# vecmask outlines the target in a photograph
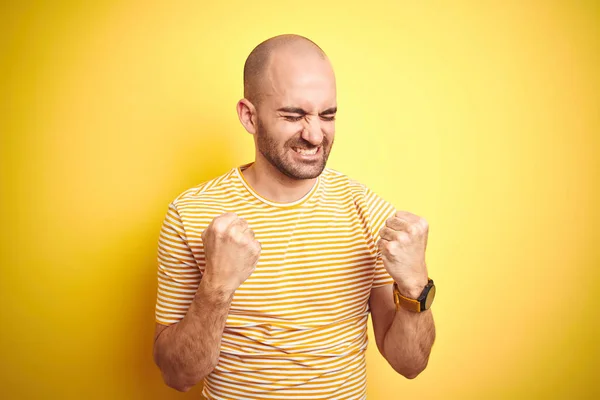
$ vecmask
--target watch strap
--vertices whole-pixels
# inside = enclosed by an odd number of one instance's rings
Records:
[[[394,300],[396,305],[396,309],[400,308],[400,307],[409,311],[417,313],[421,312],[421,303],[417,300],[406,297],[401,294],[399,290],[398,286],[395,281],[393,285],[394,291]]]

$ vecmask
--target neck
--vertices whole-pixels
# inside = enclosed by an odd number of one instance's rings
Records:
[[[261,196],[271,201],[278,203],[289,203],[297,201],[306,195],[315,185],[317,178],[309,179],[293,179],[282,173],[267,161],[257,157],[256,161],[242,172],[246,180],[253,190]]]

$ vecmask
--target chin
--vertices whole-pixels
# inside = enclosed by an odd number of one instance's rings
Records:
[[[300,162],[285,154],[277,156],[275,154],[261,151],[261,153],[268,162],[281,173],[289,178],[299,180],[315,179],[322,173],[326,166],[328,151],[324,157],[313,162]]]
[[[308,166],[304,165],[297,168],[286,168],[285,171],[280,171],[287,176],[291,178],[304,180],[307,179],[312,179],[316,178],[321,174],[325,167],[325,163],[317,165],[312,165]]]

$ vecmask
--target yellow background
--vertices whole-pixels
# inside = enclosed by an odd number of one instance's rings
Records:
[[[368,353],[369,399],[562,399],[599,397],[599,282],[600,14],[598,2],[458,2],[332,1],[188,2],[16,2],[0,5],[1,259],[0,397],[7,399],[153,399],[200,398],[200,387],[184,395],[164,386],[151,356],[156,288],[156,240],[168,204],[179,192],[253,159],[253,143],[236,118],[235,104],[242,94],[242,68],[246,56],[258,42],[280,33],[300,33],[314,40],[331,56],[337,74],[339,112],[335,145],[328,165],[364,183],[400,208],[425,217],[431,225],[426,261],[439,290],[433,308],[438,333],[428,368],[414,381],[395,374],[377,352],[372,334]]]

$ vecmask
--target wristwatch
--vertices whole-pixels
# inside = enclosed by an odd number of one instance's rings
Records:
[[[394,301],[396,305],[396,311],[400,308],[406,309],[406,310],[418,313],[422,312],[430,308],[435,296],[436,289],[432,279],[428,278],[428,283],[423,290],[417,299],[414,299],[403,296],[400,292],[396,281],[393,285],[394,293]]]

